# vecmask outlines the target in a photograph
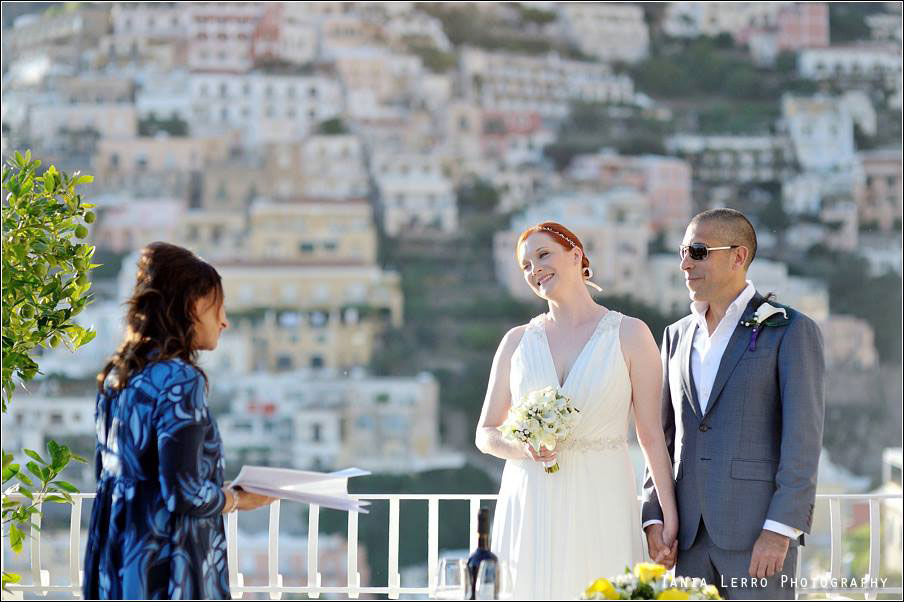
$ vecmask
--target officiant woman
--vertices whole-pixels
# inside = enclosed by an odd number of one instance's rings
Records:
[[[216,422],[209,412],[206,397],[209,381],[197,362],[198,351],[215,349],[222,330],[228,327],[221,278],[213,267],[184,248],[158,241],[144,248],[139,259],[135,288],[127,303],[124,340],[99,375],[96,408],[96,493],[86,550],[83,591],[85,599],[225,599],[229,597],[226,542],[223,515],[236,510],[250,510],[272,502],[270,497],[225,489],[223,448]]]

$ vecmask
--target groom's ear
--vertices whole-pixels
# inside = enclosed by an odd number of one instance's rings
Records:
[[[747,265],[750,252],[746,246],[740,246],[735,249],[734,261],[732,265],[733,269],[737,269],[746,270],[749,266]]]

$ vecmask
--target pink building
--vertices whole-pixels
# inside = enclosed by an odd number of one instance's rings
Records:
[[[543,123],[542,115],[535,111],[484,111],[481,116],[482,125],[481,134],[481,149],[484,157],[503,160],[511,164],[529,163],[539,160],[544,146],[552,142],[555,136],[554,132]]]
[[[211,2],[193,4],[190,9],[191,13],[188,28],[189,41],[188,46],[188,65],[192,71],[209,72],[245,73],[252,68],[252,37],[259,21],[266,8],[266,3],[242,2]]]
[[[777,21],[777,45],[779,50],[797,50],[803,48],[825,47],[829,45],[829,11],[826,3],[795,3],[787,7],[780,12]]]
[[[861,171],[858,180],[856,197],[858,206],[859,220],[863,225],[875,225],[884,232],[892,231],[896,223],[900,226],[902,219],[902,197],[904,197],[904,186],[902,186],[902,154],[899,148],[859,152]]]
[[[601,152],[596,154],[580,155],[574,158],[567,174],[569,178],[584,186],[604,190],[627,187],[643,192],[650,200],[650,220],[653,231],[676,228],[684,228],[691,216],[692,208],[691,181],[691,168],[688,162],[678,158],[652,155],[638,156],[623,156],[608,152]]]

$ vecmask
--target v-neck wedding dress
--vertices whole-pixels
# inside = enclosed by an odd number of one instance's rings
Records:
[[[511,566],[514,599],[575,599],[595,578],[615,576],[642,559],[642,532],[633,470],[628,453],[626,439],[631,401],[631,383],[620,345],[619,330],[623,314],[610,310],[603,316],[560,386],[541,315],[532,319],[511,359],[510,382],[511,397],[515,400],[532,391],[553,385],[572,399],[582,416],[568,440],[558,448],[559,472],[547,475],[541,463],[530,460],[507,460],[504,470],[493,524],[492,550]]]

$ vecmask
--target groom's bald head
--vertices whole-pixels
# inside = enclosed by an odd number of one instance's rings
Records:
[[[739,211],[728,208],[717,208],[704,211],[693,217],[689,225],[700,225],[704,223],[716,226],[715,230],[723,240],[721,242],[726,245],[740,245],[746,247],[749,253],[744,267],[748,269],[756,254],[757,242],[755,230],[750,221]]]

